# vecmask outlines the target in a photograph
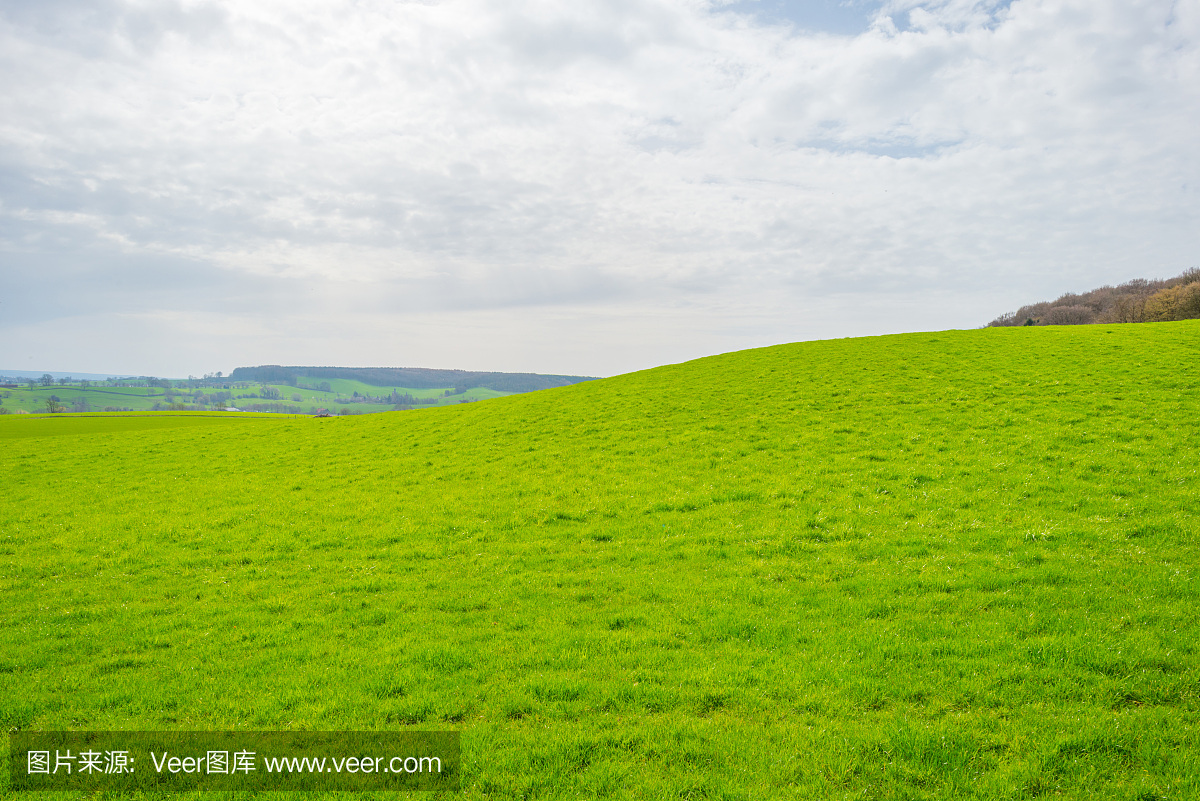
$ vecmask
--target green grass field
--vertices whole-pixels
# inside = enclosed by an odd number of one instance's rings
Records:
[[[20,415],[0,418],[3,488],[0,499],[0,720],[7,730],[460,730],[465,798],[1191,799],[1200,797],[1200,459],[1200,321],[1156,324],[992,329],[811,342],[736,353],[550,390],[424,412],[327,419],[229,415],[122,418]]]

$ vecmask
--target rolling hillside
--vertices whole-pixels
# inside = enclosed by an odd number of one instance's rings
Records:
[[[7,729],[460,730],[464,798],[1200,798],[1200,453],[1200,321],[1132,325],[1005,328],[812,342],[734,353],[607,379],[412,414],[321,419],[197,414],[155,417],[16,415],[0,418],[6,490],[0,494],[0,720]]]

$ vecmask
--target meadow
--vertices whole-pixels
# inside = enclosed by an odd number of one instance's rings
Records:
[[[12,415],[0,418],[0,721],[6,730],[442,730],[462,732],[463,798],[1190,799],[1200,797],[1200,480],[1200,321],[1126,325],[1002,328],[811,342],[733,353],[597,381],[422,412],[319,419],[278,415]]]

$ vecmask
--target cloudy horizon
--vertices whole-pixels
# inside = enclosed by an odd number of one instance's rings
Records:
[[[1138,278],[1170,277],[1197,265],[1200,169],[1200,1],[1172,0],[639,0],[511,0],[153,2],[58,0],[0,5],[0,301],[0,367],[180,376],[258,364],[365,365],[593,375],[610,375],[737,349],[812,339],[975,327],[1024,304]]]

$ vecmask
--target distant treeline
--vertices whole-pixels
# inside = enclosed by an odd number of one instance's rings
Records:
[[[593,379],[589,377],[519,373],[481,372],[417,368],[355,368],[264,365],[255,367],[237,367],[228,378],[234,381],[249,381],[297,386],[304,379],[350,379],[374,386],[425,389],[453,387],[461,391],[479,387],[501,392],[518,393],[568,385]]]
[[[989,326],[1062,325],[1101,323],[1125,323],[1167,321],[1200,318],[1200,269],[1193,268],[1174,278],[1163,280],[1138,279],[1116,286],[1104,286],[1080,295],[1068,293],[1053,301],[1028,305],[993,320]]]

